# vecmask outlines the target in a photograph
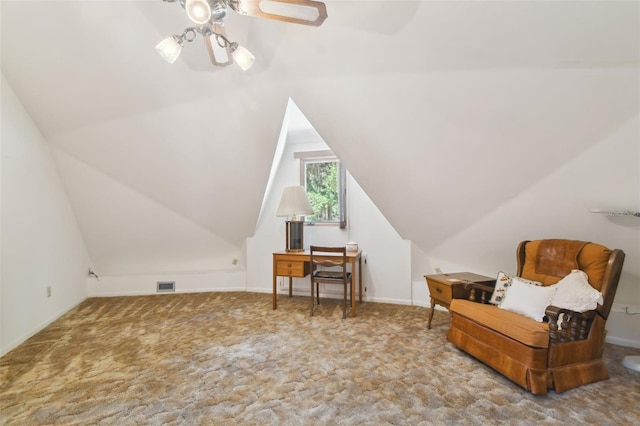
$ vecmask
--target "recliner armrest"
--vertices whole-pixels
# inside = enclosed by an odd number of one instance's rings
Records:
[[[550,343],[554,343],[581,340],[585,340],[588,336],[591,325],[597,313],[595,310],[586,311],[582,313],[550,305],[546,308],[545,313],[549,320]]]

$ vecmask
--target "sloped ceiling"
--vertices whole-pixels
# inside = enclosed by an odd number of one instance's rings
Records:
[[[638,2],[587,2],[327,1],[329,17],[322,27],[313,28],[230,14],[225,21],[228,35],[254,52],[257,64],[245,74],[235,67],[211,68],[201,40],[186,45],[178,62],[169,66],[156,53],[154,45],[169,34],[179,33],[189,24],[179,5],[152,1],[2,1],[2,71],[59,157],[59,165],[84,234],[94,261],[108,269],[134,271],[135,265],[125,267],[107,253],[130,245],[132,230],[145,228],[134,244],[142,252],[158,245],[158,234],[173,240],[209,247],[209,257],[224,256],[254,231],[288,99],[292,98],[398,232],[426,251],[479,220],[634,118],[639,114],[640,9]],[[118,216],[91,205],[86,194],[103,195],[120,208]],[[180,237],[166,232],[173,226],[185,231]],[[154,222],[148,219],[157,212],[165,219]]]

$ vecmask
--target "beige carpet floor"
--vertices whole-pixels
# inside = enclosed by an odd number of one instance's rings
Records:
[[[427,308],[373,303],[359,304],[358,317],[342,320],[339,301],[324,300],[315,317],[308,316],[308,298],[279,296],[279,310],[271,310],[271,295],[250,293],[205,293],[88,299],[11,352],[0,359],[0,423],[8,425],[145,425],[276,424],[280,425],[333,424],[345,425],[516,424],[529,425],[562,424],[626,425],[640,423],[640,374],[620,365],[623,355],[640,354],[640,350],[607,345],[604,355],[611,379],[559,394],[552,392],[546,397],[533,396],[446,342],[449,315],[441,310],[435,313],[432,330],[426,330]]]

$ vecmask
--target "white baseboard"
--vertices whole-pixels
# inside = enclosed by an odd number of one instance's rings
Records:
[[[608,343],[626,347],[640,348],[640,342],[638,341],[628,339],[620,338],[613,336],[607,336],[604,340]]]
[[[266,293],[270,294],[272,293],[272,289],[271,288],[257,287],[247,287],[246,290],[247,292],[258,293]]]
[[[412,305],[417,306],[428,308],[430,307],[430,302],[429,300],[425,301],[421,300],[415,300],[414,298]],[[442,308],[438,305],[436,305],[436,309]]]
[[[191,293],[227,292],[243,292],[248,291],[244,288],[236,288],[231,287],[227,288],[208,288],[186,289],[177,290],[173,292],[142,291],[132,291],[128,292],[124,291],[120,292],[113,292],[98,294],[94,294],[90,296],[91,298],[126,297],[156,295],[186,294]]]

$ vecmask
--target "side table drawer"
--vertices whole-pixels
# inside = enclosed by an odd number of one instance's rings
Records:
[[[428,284],[430,295],[435,299],[448,303],[452,300],[452,286],[448,285],[432,280],[428,280]]]
[[[470,291],[465,288],[465,283],[485,283],[491,285],[495,281],[493,278],[467,272],[456,273],[425,275],[430,295],[431,308],[427,325],[427,328],[430,329],[435,305],[437,304],[449,309],[452,299],[468,299]]]
[[[302,277],[307,276],[308,272],[305,267],[305,262],[301,261],[278,261],[276,265],[276,276]]]

